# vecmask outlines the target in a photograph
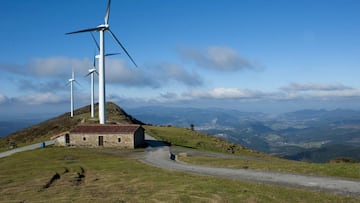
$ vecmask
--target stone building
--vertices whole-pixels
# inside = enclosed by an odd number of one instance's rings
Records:
[[[58,146],[65,146],[69,144],[69,131],[65,131],[51,137],[50,139],[55,141],[55,145]]]
[[[97,125],[79,125],[69,132],[69,138],[65,141],[66,145],[80,146],[89,147],[111,147],[130,148],[134,148],[144,146],[145,142],[144,128],[140,125],[119,125],[111,124],[101,125],[95,124]]]

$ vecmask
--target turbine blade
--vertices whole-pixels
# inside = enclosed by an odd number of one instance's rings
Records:
[[[100,49],[99,45],[92,32],[90,32],[91,35],[93,40],[94,40],[95,43],[99,51]]]
[[[102,29],[101,27],[95,27],[97,28],[92,28],[80,30],[72,32],[66,33],[64,33],[68,35],[69,34],[74,34],[78,33],[87,32],[98,31]]]
[[[94,54],[93,61],[93,66],[96,70],[96,54]]]
[[[105,54],[105,56],[111,56],[116,55],[120,55],[122,53],[108,53],[110,54]]]
[[[74,82],[78,84],[80,86],[81,86],[80,82],[79,84],[75,79]]]
[[[89,72],[89,73],[84,76],[84,77],[88,77],[92,72]]]
[[[108,30],[110,34],[116,42],[117,42],[127,55],[136,67],[138,67],[134,60],[133,59],[130,55],[125,48],[117,38],[109,28]]]
[[[108,3],[106,13],[104,18],[105,24],[106,25],[107,25],[109,21],[110,9],[111,0],[109,0]]]

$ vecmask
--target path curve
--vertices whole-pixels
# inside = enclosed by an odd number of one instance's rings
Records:
[[[161,146],[154,148],[150,148],[142,159],[143,162],[160,168],[173,170],[187,172],[195,174],[219,177],[231,179],[243,180],[253,182],[285,186],[289,187],[309,189],[317,191],[321,191],[357,197],[360,197],[360,181],[356,180],[335,178],[336,177],[323,177],[300,175],[285,173],[281,173],[243,169],[235,169],[214,167],[195,165],[174,160],[171,159],[172,157],[169,146]]]

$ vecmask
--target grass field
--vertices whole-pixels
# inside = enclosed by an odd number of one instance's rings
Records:
[[[184,128],[174,127],[147,126],[145,126],[146,132],[150,135],[160,140],[166,141],[170,143],[175,146],[200,150],[225,153],[239,155],[247,155],[264,158],[265,157],[270,157],[272,156],[252,150],[239,145],[227,142],[218,138]]]
[[[276,159],[272,160],[263,160],[259,159],[255,160],[247,160],[234,158],[224,158],[220,159],[215,157],[203,156],[197,156],[181,155],[177,157],[182,161],[199,165],[206,165],[220,167],[233,168],[252,169],[269,171],[294,173],[311,175],[324,176],[329,176],[342,177],[347,178],[360,179],[360,163],[327,163],[323,164],[313,163],[301,162],[286,160],[280,160]]]
[[[286,160],[264,154],[226,142],[214,137],[186,129],[173,127],[165,127],[147,126],[146,129],[149,134],[162,140],[166,140],[176,146],[201,150],[231,154],[241,156],[253,157],[253,159],[242,159],[237,157],[228,159],[205,156],[179,156],[179,159],[183,161],[195,164],[233,168],[240,168],[264,170],[278,172],[287,172],[311,175],[328,176],[332,176],[350,178],[360,179],[360,163],[331,163],[323,164]]]
[[[106,152],[93,149],[65,148],[55,148],[50,147],[16,154],[9,157],[0,159],[0,202],[119,202],[359,202],[359,199],[314,192],[298,189],[291,189],[275,186],[271,186],[224,179],[193,175],[185,173],[165,170],[146,165],[138,160],[138,155],[122,154],[120,150],[118,155],[103,153]],[[58,178],[53,178],[57,172]]]
[[[97,149],[49,147],[48,148],[19,153],[0,159],[0,202],[137,202],[359,202],[359,199],[316,192],[299,189],[293,189],[270,185],[258,184],[204,176],[199,176],[180,172],[165,170],[150,166],[143,163],[139,160],[143,153],[141,149],[136,152],[112,149],[102,150]],[[254,151],[241,146],[226,142],[217,138],[182,128],[145,126],[147,133],[161,140],[169,142],[174,146],[205,151],[209,151],[235,155],[238,158],[230,159],[221,159],[203,156],[181,156],[179,159],[190,162],[200,164],[238,168],[245,168],[324,175],[359,178],[359,164],[314,164],[284,160]],[[240,158],[245,156],[255,158],[250,161]],[[110,150],[116,153],[106,153]]]

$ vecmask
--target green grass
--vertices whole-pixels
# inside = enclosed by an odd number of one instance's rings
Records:
[[[224,141],[214,137],[186,129],[173,127],[168,127],[146,126],[146,132],[156,138],[170,142],[172,145],[214,152],[218,152],[236,155],[239,157],[229,158],[228,159],[204,156],[180,156],[180,160],[191,163],[204,165],[233,168],[242,168],[280,172],[287,172],[311,175],[330,176],[360,179],[360,163],[341,163],[321,164],[287,160],[264,154],[233,144]]]
[[[249,155],[257,157],[269,157],[271,156],[243,147],[243,146],[227,142],[218,138],[195,131],[188,129],[176,127],[169,127],[149,126],[145,126],[146,132],[150,135],[160,140],[166,141],[170,143],[174,146],[178,146],[188,148],[200,150],[224,153],[239,155]]]
[[[200,165],[207,165],[219,167],[249,169],[261,170],[277,172],[282,172],[322,176],[329,176],[349,178],[360,179],[360,163],[326,163],[324,164],[303,162],[287,160],[275,159],[271,160],[261,159],[248,160],[236,158],[223,158],[221,159],[213,157],[205,156],[193,156],[187,155],[185,156],[178,156],[179,160],[190,163]]]
[[[165,170],[143,164],[133,155],[122,155],[120,150],[118,155],[102,153],[95,149],[63,148],[46,148],[16,154],[9,157],[0,159],[0,202],[90,202],[210,202],[358,202],[360,199],[308,191],[300,189],[292,189],[275,186],[271,186],[189,174],[180,172]],[[49,188],[41,189],[57,171],[60,175],[60,179],[56,180]],[[76,184],[77,173],[81,172],[82,167],[85,175],[80,184]]]

